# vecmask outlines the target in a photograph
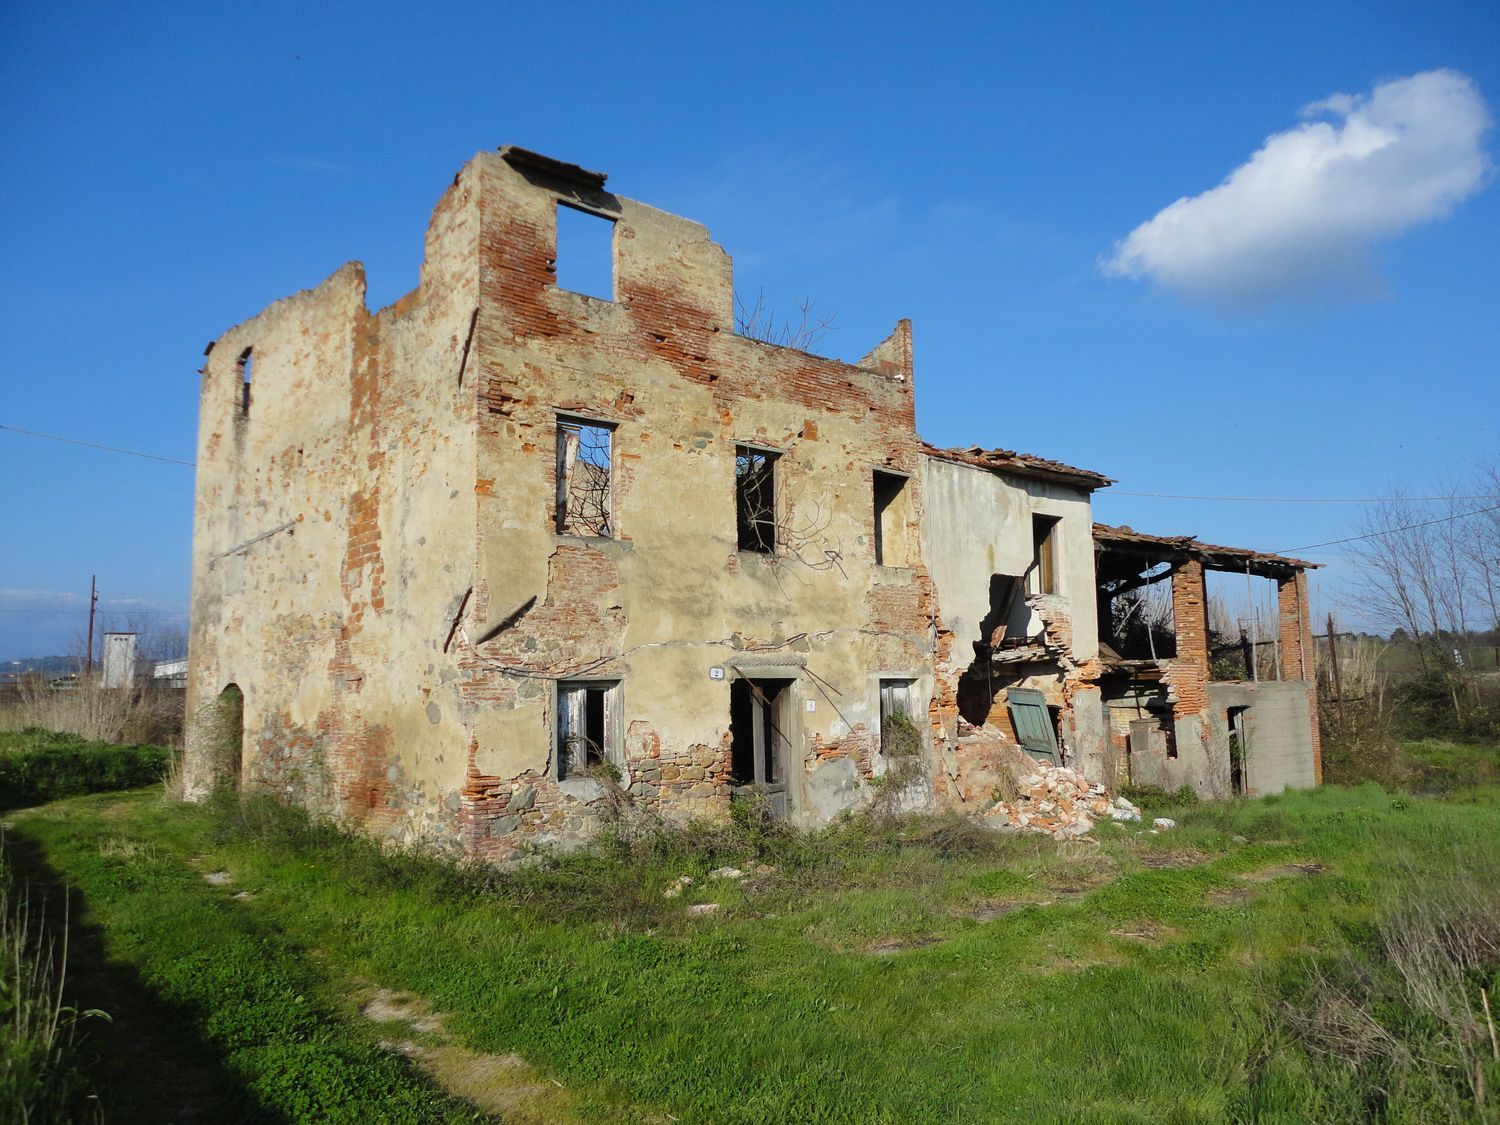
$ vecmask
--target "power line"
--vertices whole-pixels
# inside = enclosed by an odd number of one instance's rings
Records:
[[[192,467],[195,467],[195,463],[174,458],[138,451],[114,447],[67,437],[28,430],[0,423],[0,429],[33,437],[115,453]]]
[[[107,609],[98,611],[102,617],[111,618],[164,617],[173,618],[185,618],[191,615],[186,611],[164,611],[114,610]],[[0,614],[47,615],[68,615],[82,612],[85,607],[81,606],[53,609],[27,608],[0,608]]]
[[[1487,495],[1399,496],[1351,498],[1347,497],[1276,497],[1179,494],[1111,489],[1100,495],[1144,498],[1218,502],[1348,504],[1383,503],[1412,503],[1451,500],[1474,500],[1487,499]],[[25,435],[98,450],[191,467],[195,467],[195,462],[29,430],[0,423],[0,429]]]
[[[1500,505],[1495,505],[1490,507],[1402,526],[1349,537],[1337,540],[1291,548],[1279,553],[1292,553],[1379,537],[1403,531],[1450,522],[1477,515],[1500,511]]]
[[[1100,496],[1123,496],[1180,500],[1270,503],[1317,503],[1338,504],[1426,502],[1448,500],[1477,500],[1488,499],[1486,495],[1420,496],[1405,496],[1350,498],[1290,497],[1271,497],[1171,494],[1110,489]]]

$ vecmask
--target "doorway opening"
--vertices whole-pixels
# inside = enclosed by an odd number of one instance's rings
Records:
[[[770,815],[778,819],[785,818],[790,812],[788,780],[791,766],[791,742],[788,735],[792,714],[792,679],[751,679],[741,676],[731,683],[731,782],[740,792],[751,788],[763,797]]]
[[[1230,777],[1232,791],[1237,797],[1247,794],[1247,777],[1246,760],[1248,748],[1248,707],[1242,706],[1229,708],[1226,713],[1228,736]]]
[[[244,747],[243,693],[237,684],[230,683],[221,691],[215,703],[209,739],[215,776],[222,782],[238,791],[242,787]]]

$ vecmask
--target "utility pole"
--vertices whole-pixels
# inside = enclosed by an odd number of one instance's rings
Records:
[[[1327,633],[1329,650],[1330,666],[1340,724],[1344,724],[1344,713],[1340,672],[1339,668],[1334,617],[1330,611],[1327,620]]]
[[[96,584],[96,575],[91,575],[91,588],[86,659],[86,677],[91,679],[93,668],[93,645],[95,614],[95,608],[98,598]]]

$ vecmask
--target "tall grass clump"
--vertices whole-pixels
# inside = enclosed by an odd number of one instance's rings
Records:
[[[61,687],[38,680],[22,684],[18,702],[12,706],[19,725],[72,734],[91,741],[147,743],[164,746],[181,746],[184,691],[151,683],[133,689],[105,688],[100,680],[81,677]]]
[[[1452,865],[1438,872],[1408,856],[1397,867],[1362,945],[1310,969],[1304,994],[1283,1006],[1285,1028],[1313,1055],[1330,1061],[1364,1092],[1364,1101],[1374,1117],[1383,1117],[1389,1107],[1423,1107],[1437,1120],[1493,1120],[1500,1069],[1500,1038],[1496,1031],[1494,994],[1500,982],[1500,857],[1489,840],[1456,848]]]
[[[86,1078],[79,1068],[75,1043],[78,1014],[63,1003],[64,966],[66,961],[66,928],[62,950],[58,951],[31,908],[27,893],[19,891],[0,857],[0,954],[4,959],[0,977],[0,1119],[24,1123],[75,1122],[99,1119],[97,1103],[89,1096]]]

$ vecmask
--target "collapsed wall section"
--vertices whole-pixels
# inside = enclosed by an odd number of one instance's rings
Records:
[[[924,459],[925,500],[923,539],[937,595],[934,720],[938,767],[934,788],[940,804],[960,808],[986,806],[1012,773],[1005,750],[1039,733],[1041,737],[1029,749],[1046,756],[1050,742],[1057,756],[1097,779],[1103,758],[1104,739],[1095,681],[1098,671],[1089,484],[1082,478],[1073,482],[998,470],[981,455],[931,450]],[[1011,714],[1023,698],[1035,723],[1018,734]]]
[[[1206,797],[1248,796],[1321,781],[1321,759],[1306,569],[1314,564],[1267,553],[1205,544],[1190,536],[1162,537],[1096,524],[1100,620],[1111,622],[1102,679],[1113,770],[1136,784],[1172,790],[1185,786]],[[1272,640],[1252,640],[1242,627],[1236,640],[1232,626],[1211,624],[1205,576],[1207,570],[1271,579],[1277,587],[1279,625]],[[1171,589],[1165,618],[1160,620],[1145,592],[1158,583]],[[1261,644],[1271,647],[1275,660],[1256,656]]]

